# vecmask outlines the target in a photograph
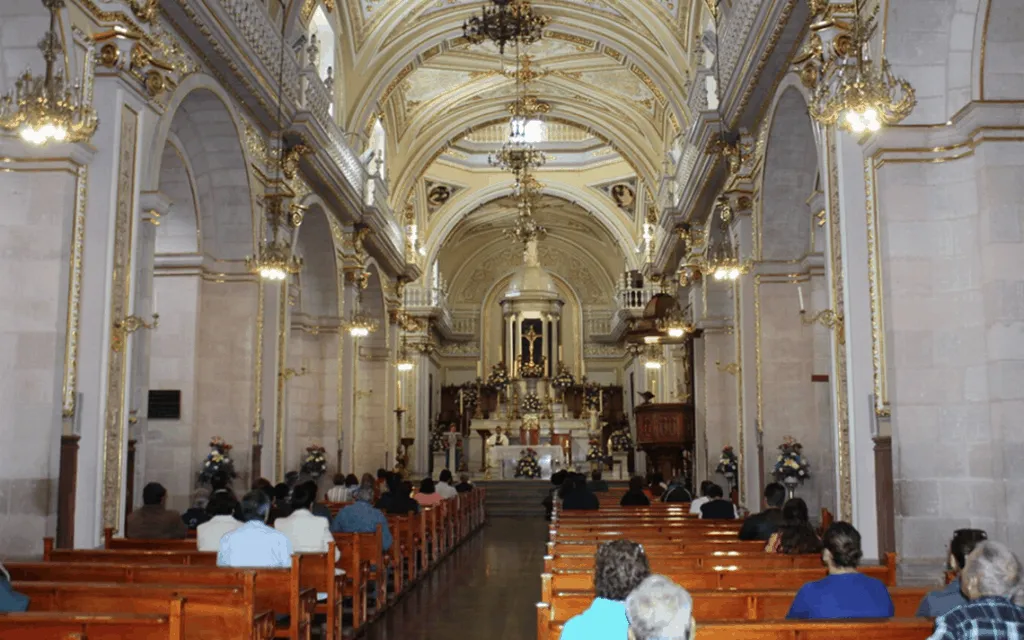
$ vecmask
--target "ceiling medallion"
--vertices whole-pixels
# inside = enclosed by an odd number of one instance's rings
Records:
[[[538,41],[542,38],[544,28],[550,23],[550,18],[534,13],[530,0],[491,0],[490,5],[485,5],[480,16],[473,16],[463,24],[464,36],[473,44],[479,44],[487,40],[493,41],[503,56],[507,44],[511,43],[530,44]]]
[[[867,0],[856,0],[853,26],[836,23],[835,27],[851,33],[838,35],[835,42],[844,44],[840,47],[833,47],[835,55],[829,59],[820,72],[809,107],[809,114],[824,125],[837,124],[843,129],[855,134],[878,131],[883,125],[897,124],[909,116],[916,105],[915,91],[908,81],[894,75],[887,59],[883,55],[877,64],[870,59],[870,42],[877,28],[877,5],[868,17],[861,18]]]
[[[98,122],[95,111],[85,103],[82,87],[77,84],[70,86],[65,82],[63,71],[55,68],[58,56],[63,51],[58,14],[65,5],[64,0],[43,0],[42,4],[49,12],[49,28],[39,43],[45,63],[44,76],[34,76],[28,69],[16,80],[14,91],[0,97],[0,128],[15,131],[27,142],[38,145],[50,142],[77,142],[88,141],[95,132]]]

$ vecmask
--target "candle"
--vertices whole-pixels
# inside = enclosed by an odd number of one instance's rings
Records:
[[[460,417],[464,412],[464,392],[461,388],[459,391],[459,401]]]
[[[800,310],[801,314],[805,312],[805,305],[803,293],[802,286],[798,286],[798,293]]]
[[[476,374],[478,378],[482,377],[482,364],[481,362],[477,362],[476,369]]]
[[[152,305],[152,315],[158,315],[158,295],[155,286],[153,290]]]
[[[563,346],[559,344],[558,351],[558,357],[559,363],[563,362],[564,361],[563,354]]]
[[[599,389],[598,396],[599,394],[599,415],[603,415],[603,389]]]

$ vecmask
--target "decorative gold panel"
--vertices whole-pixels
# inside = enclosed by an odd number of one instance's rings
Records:
[[[139,115],[126,105],[122,105],[119,148],[118,152],[113,260],[111,271],[110,323],[114,323],[130,315],[129,309],[131,292],[130,282],[132,270],[132,244],[135,203],[134,199],[138,125]],[[125,418],[123,414],[127,384],[127,365],[128,349],[118,348],[123,335],[111,326],[108,360],[103,465],[103,522],[105,527],[120,530],[119,516],[124,495],[123,486],[124,481],[123,454],[125,443]]]

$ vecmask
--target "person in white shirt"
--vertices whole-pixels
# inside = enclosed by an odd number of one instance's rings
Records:
[[[354,474],[344,475],[339,473],[334,476],[334,486],[327,492],[327,501],[337,503],[353,501],[352,494],[358,488],[359,480]]]
[[[701,496],[691,501],[689,512],[692,515],[696,515],[700,518],[702,518],[702,514],[701,507],[709,502],[711,499],[707,494],[709,488],[716,483],[706,480],[701,482]],[[736,518],[739,518],[739,510],[734,506],[734,514]]]
[[[329,544],[334,541],[330,528],[329,520],[313,514],[311,509],[316,497],[315,492],[305,485],[299,485],[293,490],[291,505],[293,510],[289,516],[277,519],[274,523],[274,528],[287,536],[295,553],[322,553],[327,552]],[[340,558],[340,553],[336,548],[336,560]]]
[[[197,544],[197,550],[205,552],[214,552],[218,550],[221,538],[227,533],[241,527],[243,523],[236,519],[233,515],[238,503],[230,494],[222,493],[214,495],[207,506],[207,512],[214,517],[204,523],[199,525],[196,530]]]
[[[291,568],[292,545],[286,535],[267,526],[266,521],[269,515],[271,503],[269,496],[259,490],[253,490],[246,494],[241,501],[241,516],[244,521],[242,526],[226,534],[221,538],[217,557],[217,566],[248,568]]]
[[[453,478],[452,473],[446,469],[441,471],[439,478],[439,482],[435,484],[435,491],[444,499],[448,499],[456,497],[459,494],[452,484]]]

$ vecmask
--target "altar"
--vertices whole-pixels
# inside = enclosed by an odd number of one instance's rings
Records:
[[[568,438],[571,442],[570,460],[578,465],[584,463],[588,452],[591,426],[587,419],[557,418],[553,419],[542,419],[540,428],[537,433],[539,445],[531,445],[535,450],[546,447],[559,451],[559,460],[561,460],[561,446],[557,443],[552,443],[551,434],[555,434],[557,440]],[[484,430],[495,434],[497,427],[501,427],[509,439],[510,446],[518,451],[529,445],[522,438],[522,420],[474,419],[472,423],[472,430]],[[470,457],[477,458],[482,450],[480,437],[474,437]]]
[[[492,448],[494,459],[499,468],[491,470],[493,479],[514,479],[516,467],[518,461],[526,447],[518,445],[511,445],[507,446],[496,446]],[[564,467],[562,463],[562,451],[560,446],[540,445],[530,447],[537,453],[537,462],[541,469],[541,479],[549,480],[553,472]]]

